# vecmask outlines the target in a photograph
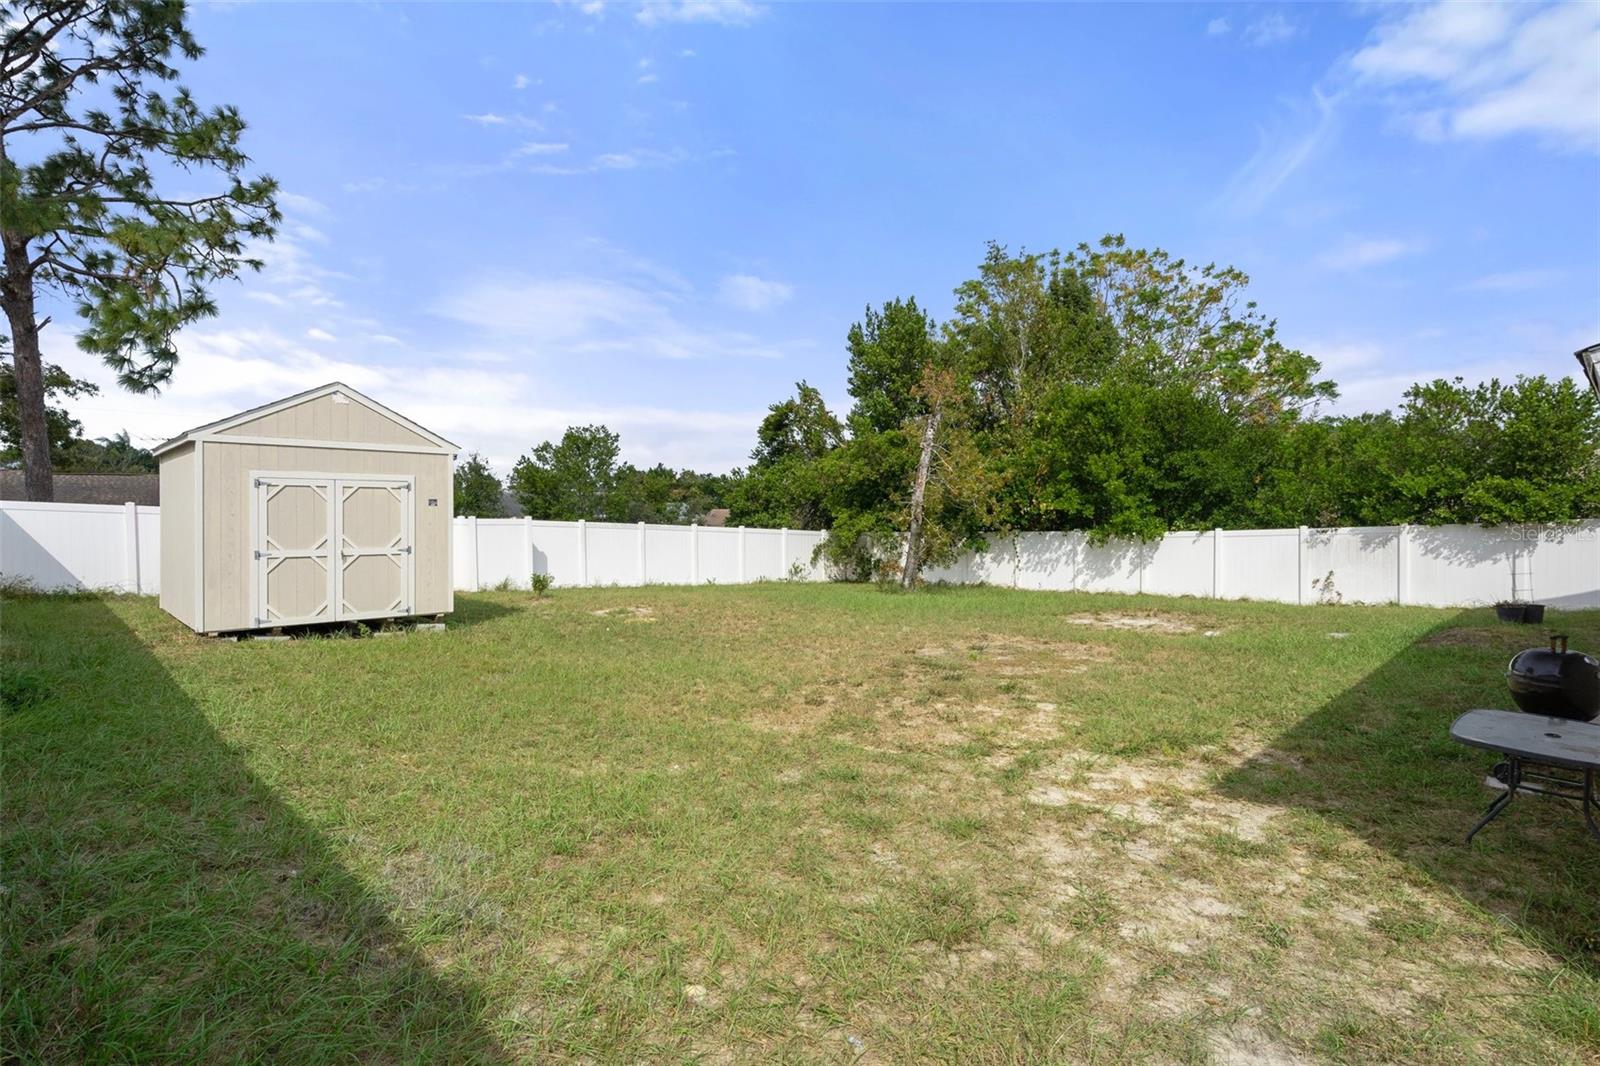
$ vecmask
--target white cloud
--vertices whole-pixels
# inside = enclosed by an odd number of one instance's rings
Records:
[[[1356,270],[1389,262],[1407,256],[1419,253],[1425,246],[1418,241],[1395,238],[1366,238],[1350,237],[1318,259],[1319,264],[1333,270]]]
[[[1256,47],[1265,47],[1283,43],[1300,34],[1301,28],[1290,21],[1280,13],[1272,12],[1253,22],[1242,33],[1242,38],[1246,44]]]
[[[688,59],[689,58],[694,58],[697,54],[695,50],[691,48],[684,48],[677,53],[680,58]]]
[[[547,142],[526,142],[514,150],[513,155],[519,157],[551,155],[565,153],[569,147],[567,143]]]
[[[1209,36],[1220,36],[1228,34],[1231,29],[1230,21],[1224,17],[1217,17],[1209,21],[1206,27],[1206,34]]]
[[[639,76],[636,80],[637,83],[642,85],[655,83],[659,81],[659,76],[654,73],[647,73]]]
[[[587,277],[494,277],[463,287],[444,298],[434,309],[441,316],[475,327],[500,341],[539,356],[629,355],[663,359],[736,358],[776,358],[783,354],[783,346],[745,332],[703,323],[707,310],[678,292],[666,291],[630,281]]]
[[[1256,212],[1292,177],[1330,143],[1337,130],[1337,99],[1313,88],[1308,106],[1301,104],[1280,128],[1258,131],[1258,147],[1255,153],[1230,179],[1219,198],[1223,206],[1234,213],[1244,215]]]
[[[331,342],[337,339],[334,335],[320,328],[313,327],[306,330],[306,335],[309,339],[326,342]]]
[[[1600,4],[1576,0],[1552,6],[1440,3],[1420,8],[1405,8],[1380,23],[1349,64],[1358,81],[1396,90],[1397,123],[1423,139],[1488,139],[1517,134],[1533,135],[1553,148],[1600,153]]]
[[[748,25],[761,15],[763,8],[749,0],[649,0],[638,7],[635,17],[639,23],[647,26],[673,22],[686,23],[696,22],[738,26]]]
[[[745,274],[734,274],[722,279],[719,289],[719,298],[725,303],[743,310],[757,312],[768,310],[788,301],[793,296],[793,287],[786,283],[768,280]]]
[[[493,112],[479,114],[462,114],[462,119],[483,127],[517,127],[529,129],[542,129],[543,125],[540,121],[520,113],[504,114]]]
[[[529,76],[523,73],[517,73],[513,79],[511,87],[515,90],[524,90],[535,83]]]
[[[281,189],[277,194],[277,202],[283,210],[317,218],[327,218],[331,216],[331,209],[324,203],[314,198]]]
[[[1563,275],[1561,271],[1550,269],[1531,269],[1490,274],[1476,279],[1462,287],[1470,291],[1490,291],[1511,292],[1526,291],[1550,285],[1559,280]]]

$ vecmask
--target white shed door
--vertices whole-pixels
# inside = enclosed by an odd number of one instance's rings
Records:
[[[386,617],[411,613],[414,570],[412,543],[412,487],[409,480],[361,477],[329,478],[266,475],[255,478],[255,624],[274,626]]]
[[[335,539],[335,482],[331,479],[297,478],[257,478],[254,482],[255,502],[255,624],[270,626],[335,621],[335,590],[333,550]]]
[[[410,481],[375,479],[339,479],[336,483],[338,502],[337,542],[339,554],[336,583],[337,617],[342,620],[411,614],[413,580],[412,507]]]

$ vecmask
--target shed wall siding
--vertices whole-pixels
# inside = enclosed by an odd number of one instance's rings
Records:
[[[348,449],[239,444],[210,441],[202,444],[205,467],[205,629],[210,632],[254,627],[251,615],[252,525],[249,483],[252,473],[264,471],[326,475],[412,475],[415,479],[413,502],[414,612],[421,615],[448,612],[451,598],[450,549],[451,458],[447,455]],[[436,507],[426,506],[429,497],[440,501]]]
[[[195,447],[189,444],[162,457],[159,468],[162,501],[161,510],[160,564],[161,570],[160,603],[163,609],[191,627],[196,626],[195,609]]]
[[[330,395],[314,398],[287,408],[267,414],[221,431],[219,435],[249,437],[280,437],[305,440],[321,440],[437,447],[436,442],[420,435],[380,413],[356,401],[336,403]]]

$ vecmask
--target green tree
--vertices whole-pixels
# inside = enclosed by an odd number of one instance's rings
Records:
[[[245,123],[233,107],[202,108],[183,87],[164,94],[159,87],[178,78],[173,59],[196,60],[202,52],[187,28],[182,0],[25,0],[0,5],[0,238],[4,255],[0,297],[13,337],[20,445],[28,499],[52,498],[50,436],[40,344],[39,296],[49,293],[67,300],[84,323],[77,343],[116,370],[120,384],[136,392],[153,391],[169,381],[178,359],[173,337],[181,327],[216,312],[207,286],[261,264],[247,254],[246,241],[271,238],[280,218],[271,179],[246,177],[247,158],[239,146]]]
[[[59,465],[74,442],[81,440],[81,424],[71,416],[66,407],[54,401],[97,395],[99,390],[94,383],[73,377],[61,367],[54,364],[41,364],[41,383],[45,400],[45,421],[52,465]],[[21,462],[22,418],[18,395],[15,368],[4,352],[0,352],[0,465],[15,466]],[[4,346],[5,338],[0,337],[0,347]]]
[[[981,420],[989,426],[1021,423],[1029,417],[1034,397],[1058,381],[1089,383],[1101,380],[1115,361],[1120,338],[1086,284],[1058,252],[1012,255],[1001,244],[990,242],[978,276],[956,287],[955,316],[945,330],[954,354],[972,380]]]
[[[155,473],[160,466],[153,452],[134,443],[128,431],[124,430],[112,436],[93,440],[78,438],[72,441],[64,451],[58,468],[67,472],[120,473]]]
[[[455,468],[453,481],[454,515],[484,518],[496,518],[504,516],[503,484],[483,456],[473,453]]]
[[[605,520],[608,516],[609,501],[615,485],[619,447],[619,437],[602,425],[568,427],[559,443],[544,442],[517,461],[511,473],[510,485],[526,516],[548,520]]]
[[[933,320],[912,299],[890,300],[878,312],[868,305],[862,322],[853,324],[847,336],[849,392],[855,402],[848,418],[850,431],[857,435],[899,429],[907,420],[925,413],[916,395],[924,367],[933,362],[938,341]]]
[[[1495,380],[1468,387],[1459,379],[1420,383],[1409,389],[1392,433],[1352,461],[1371,464],[1379,471],[1380,490],[1371,507],[1371,519],[1388,523],[1535,523],[1568,521],[1600,514],[1600,401],[1568,379],[1555,381],[1539,376],[1519,378],[1509,386]]]
[[[1222,508],[1246,489],[1228,445],[1239,427],[1214,397],[1202,396],[1176,383],[1156,384],[1138,381],[1113,381],[1093,386],[1062,383],[1041,400],[1035,430],[1027,438],[1015,466],[1033,477],[1024,495],[1036,509],[1028,528],[1087,530],[1097,542],[1112,537],[1153,539],[1175,528],[1207,528]]]
[[[729,478],[725,475],[707,475],[689,469],[675,470],[661,463],[646,469],[623,463],[617,470],[607,509],[610,520],[621,522],[646,522],[662,524],[688,524],[702,521],[709,510],[724,506]]]
[[[751,467],[739,475],[727,491],[730,523],[772,528],[824,529],[831,516],[826,504],[822,461],[840,446],[844,439],[843,426],[829,410],[817,390],[801,380],[793,397],[772,405],[758,429]]]
[[[793,458],[811,462],[837,447],[843,436],[843,426],[828,409],[819,391],[802,380],[796,384],[796,396],[771,406],[757,431],[757,444],[751,456],[755,468],[768,466]]]
[[[1196,267],[1161,250],[1130,249],[1122,235],[1107,235],[1094,247],[1082,243],[1061,264],[1086,283],[1099,309],[1108,316],[1120,341],[1116,373],[1158,381],[1173,380],[1217,399],[1231,416],[1260,420],[1297,414],[1337,395],[1334,383],[1319,379],[1320,363],[1304,353],[1284,346],[1277,338],[1276,321],[1262,314],[1254,301],[1243,299],[1249,276],[1235,268],[1212,264]]]

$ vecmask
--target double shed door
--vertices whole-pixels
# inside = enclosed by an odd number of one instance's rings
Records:
[[[357,476],[337,477],[262,474],[253,476],[253,616],[258,627],[380,618],[412,613],[414,578],[413,527],[413,481],[408,477]]]

